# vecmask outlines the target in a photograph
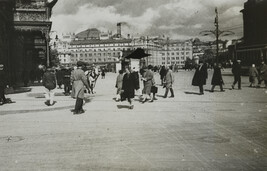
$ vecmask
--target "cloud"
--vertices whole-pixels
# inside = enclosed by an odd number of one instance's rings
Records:
[[[236,36],[242,37],[242,15],[240,11],[243,7],[243,5],[246,0],[211,0],[213,1],[207,0],[89,0],[60,0],[53,9],[53,14],[51,19],[53,22],[53,29],[60,33],[65,32],[78,32],[90,28],[97,28],[103,31],[111,30],[111,31],[116,32],[116,24],[119,22],[125,22],[128,24],[122,26],[122,30],[123,34],[133,34],[154,36],[164,34],[169,36],[178,38],[199,37],[199,32],[203,30],[209,30],[214,29],[215,7],[218,7],[220,28],[232,29],[240,34],[234,35]]]

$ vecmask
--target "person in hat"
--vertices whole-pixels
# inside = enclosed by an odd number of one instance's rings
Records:
[[[144,82],[144,97],[142,101],[142,103],[145,103],[149,98],[151,103],[152,101],[153,103],[153,95],[151,93],[151,88],[153,84],[154,73],[152,71],[153,66],[151,65],[149,65],[147,70],[145,71],[144,76],[142,79]]]
[[[82,61],[78,61],[77,64],[77,69],[73,71],[71,76],[72,88],[72,92],[71,97],[76,98],[75,109],[71,111],[73,111],[73,114],[80,114],[84,113],[83,106],[84,93],[85,89],[84,86],[89,90],[90,88],[88,83],[87,80],[86,76],[83,70],[84,63]]]
[[[43,85],[45,88],[45,96],[46,100],[45,104],[48,106],[51,106],[55,104],[54,97],[54,91],[53,91],[56,87],[57,82],[56,80],[56,76],[52,68],[50,68],[50,67],[46,69],[46,71],[43,76],[43,82],[42,80]]]
[[[236,60],[238,61],[234,62],[232,69],[232,72],[234,76],[234,81],[232,85],[232,89],[234,89],[236,83],[238,83],[238,89],[241,90],[241,60]]]
[[[127,99],[130,104],[130,105],[129,109],[133,109],[134,105],[132,103],[132,99],[134,98],[135,94],[135,88],[136,86],[135,77],[131,72],[130,68],[127,68],[126,66],[125,71],[126,73],[124,74],[122,84],[121,97],[121,101],[125,100]]]
[[[214,92],[214,89],[217,85],[220,86],[220,91],[223,92],[224,92],[224,91],[223,87],[224,83],[221,72],[221,64],[218,64],[214,63],[214,71],[211,83],[212,87],[210,92]]]
[[[168,66],[170,67],[167,67],[167,73],[165,77],[164,76],[164,81],[166,85],[166,89],[165,93],[164,98],[167,98],[168,93],[170,90],[171,94],[170,98],[174,98],[174,92],[172,86],[174,82],[174,78],[172,70],[172,66]]]
[[[259,74],[259,78],[258,87],[262,86],[261,85],[261,83],[263,80],[265,84],[265,88],[267,88],[267,66],[263,60],[261,63],[261,65],[259,71],[260,71]]]
[[[253,65],[249,68],[249,78],[250,86],[248,87],[255,87],[255,81],[258,76],[259,75],[256,67],[255,68],[255,64],[251,64]]]
[[[199,91],[200,91],[199,95],[204,95],[204,90],[203,85],[206,85],[206,79],[208,78],[207,65],[206,63],[200,62],[197,68],[193,77],[192,84],[193,86],[197,86],[199,87]]]

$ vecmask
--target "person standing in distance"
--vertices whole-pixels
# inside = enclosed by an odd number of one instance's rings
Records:
[[[234,62],[232,70],[232,72],[234,76],[234,81],[232,85],[232,89],[234,89],[236,83],[238,83],[238,89],[241,90],[241,60],[236,60],[238,61]]]
[[[45,88],[45,96],[46,100],[45,104],[48,106],[51,106],[55,104],[54,97],[54,91],[53,91],[56,87],[57,83],[56,76],[52,68],[48,67],[46,71],[43,76],[43,82],[42,80],[43,85]]]

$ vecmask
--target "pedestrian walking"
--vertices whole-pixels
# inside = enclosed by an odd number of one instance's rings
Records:
[[[172,70],[172,66],[169,66],[167,69],[167,73],[164,80],[166,91],[165,89],[165,93],[164,98],[168,98],[167,97],[169,90],[171,93],[170,99],[171,98],[175,97],[174,96],[174,92],[172,87],[174,82],[174,76]]]
[[[64,76],[63,79],[64,89],[64,93],[66,96],[70,95],[71,87],[72,89],[71,84],[71,79],[70,81],[71,73],[71,69],[68,67],[67,67],[63,69]]]
[[[4,70],[4,65],[2,64],[0,64],[0,105],[4,105],[2,104],[6,103],[7,100],[5,96],[5,89],[7,85],[6,82],[7,82],[6,77]]]
[[[212,79],[211,84],[212,85],[211,92],[214,92],[214,89],[217,85],[220,86],[220,91],[223,92],[224,92],[223,87],[224,82],[222,77],[221,70],[221,64],[218,64],[214,63],[214,71]]]
[[[199,87],[199,91],[200,91],[199,95],[204,95],[204,90],[203,86],[206,85],[206,79],[208,78],[207,65],[206,63],[200,62],[196,70],[193,78],[192,83],[193,86],[197,86]]]
[[[95,93],[94,90],[96,83],[96,82],[98,78],[99,74],[96,74],[96,70],[94,68],[89,75],[90,88],[93,95]]]
[[[103,80],[104,78],[105,80],[105,69],[102,69],[101,75]]]
[[[133,74],[131,72],[129,68],[126,68],[125,70],[126,72],[123,77],[122,90],[121,97],[121,101],[125,100],[127,99],[130,104],[129,109],[133,109],[134,105],[132,103],[132,98],[134,98],[135,94],[135,78]]]
[[[256,79],[258,76],[259,75],[257,70],[254,63],[253,65],[252,63],[252,65],[249,70],[249,78],[250,86],[248,87],[255,87],[255,83]]]
[[[62,87],[61,87],[63,83],[64,75],[64,73],[60,67],[57,71],[56,69],[56,75],[58,87],[60,89],[62,89]]]
[[[160,74],[161,84],[163,86],[164,79],[166,75],[167,71],[166,72],[165,66],[162,66],[160,70]]]
[[[55,104],[56,102],[54,100],[54,91],[53,91],[56,87],[57,83],[56,79],[56,75],[55,75],[53,70],[51,69],[53,68],[48,67],[46,70],[46,71],[43,76],[43,82],[42,80],[43,85],[45,88],[45,96],[46,100],[45,104],[48,106],[51,106]]]
[[[267,88],[267,66],[264,62],[263,60],[260,67],[259,80],[258,87],[262,86],[261,85],[261,83],[263,80],[265,84],[265,88]]]
[[[235,61],[233,65],[232,72],[234,76],[234,81],[232,85],[232,89],[234,89],[236,83],[238,83],[238,89],[241,90],[241,60],[236,60],[238,61]]]
[[[117,77],[115,87],[117,88],[116,99],[117,103],[120,99],[121,93],[123,81],[123,75],[124,77],[123,72],[121,69],[119,72],[119,75]]]
[[[153,103],[153,96],[151,94],[151,88],[153,84],[153,81],[152,83],[154,76],[154,75],[152,71],[153,66],[151,65],[149,65],[147,70],[145,71],[144,76],[142,79],[144,82],[144,88],[143,93],[144,97],[143,98],[142,103],[145,103],[149,98],[151,103],[152,101]]]
[[[141,95],[140,88],[140,83],[138,70],[134,67],[133,66],[132,73],[134,77],[135,83],[135,87],[136,93],[137,95]]]
[[[71,97],[76,99],[75,108],[76,109],[72,110],[73,112],[73,114],[80,114],[84,113],[83,107],[83,103],[85,87],[89,90],[90,89],[84,72],[82,69],[84,64],[82,61],[78,61],[77,64],[77,69],[72,72],[71,78],[72,86],[72,90]]]

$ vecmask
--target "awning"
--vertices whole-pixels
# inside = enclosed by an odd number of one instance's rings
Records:
[[[138,48],[134,51],[129,53],[126,53],[124,57],[124,58],[129,59],[139,59],[150,56],[152,55],[150,54],[145,53],[144,49]]]

